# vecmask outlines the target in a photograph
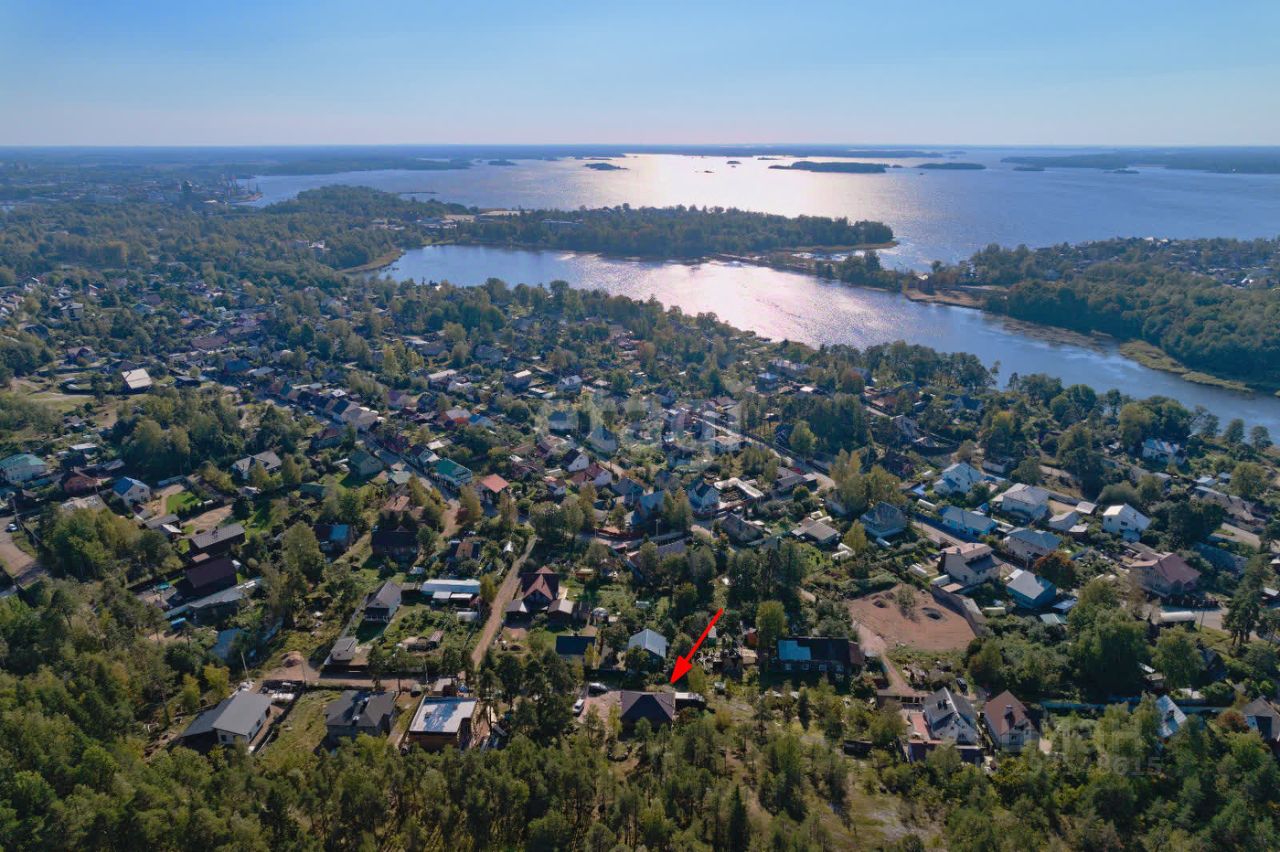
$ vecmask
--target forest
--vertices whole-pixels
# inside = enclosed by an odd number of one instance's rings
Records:
[[[812,216],[789,217],[725,208],[672,207],[668,208],[635,208],[627,206],[570,212],[532,211],[509,217],[487,217],[459,229],[459,239],[478,243],[551,248],[645,257],[694,258],[719,253],[742,254],[814,247],[845,247],[892,242],[893,230],[883,223]]]
[[[1280,250],[1280,241],[1195,240],[1158,242],[1120,240],[1080,246],[1063,246],[1037,250],[988,248],[971,258],[971,283],[997,285],[1000,289],[988,291],[987,308],[1021,319],[1069,328],[1083,333],[1102,332],[1123,340],[1143,340],[1159,348],[1188,367],[1272,390],[1280,385],[1280,300],[1275,289],[1228,285],[1210,272],[1227,267],[1239,270],[1272,269]],[[1237,271],[1235,285],[1247,273]]]

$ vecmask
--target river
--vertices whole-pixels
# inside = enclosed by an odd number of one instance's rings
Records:
[[[1059,377],[1065,384],[1084,383],[1101,392],[1114,387],[1135,398],[1163,395],[1178,399],[1189,408],[1204,404],[1225,422],[1238,416],[1249,425],[1261,424],[1280,437],[1280,399],[1262,394],[1253,396],[1187,382],[1174,375],[1150,369],[1120,355],[1114,343],[1083,338],[965,308],[914,302],[899,294],[845,286],[798,273],[744,264],[709,262],[697,264],[642,262],[563,252],[514,250],[471,246],[430,246],[408,252],[384,272],[395,278],[477,285],[494,276],[513,284],[544,284],[553,280],[639,299],[653,298],[691,314],[710,312],[731,325],[777,340],[790,339],[815,346],[838,343],[861,347],[900,339],[949,352],[973,352],[988,366],[999,363],[1002,383],[1012,374],[1042,372]]]

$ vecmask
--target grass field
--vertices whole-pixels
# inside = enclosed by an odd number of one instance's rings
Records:
[[[268,770],[284,771],[310,760],[313,752],[325,737],[325,706],[341,694],[336,690],[317,690],[304,693],[297,701],[292,710],[278,728],[275,739],[263,749],[257,758]]]
[[[180,514],[185,511],[195,507],[199,504],[199,499],[194,493],[184,490],[168,496],[166,503],[166,512],[173,514]]]

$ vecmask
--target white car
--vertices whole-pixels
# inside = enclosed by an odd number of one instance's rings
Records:
[[[7,525],[6,530],[11,533],[18,530],[18,525],[15,523],[11,523]]]
[[[579,697],[573,705],[573,712],[575,716],[579,715],[582,713],[585,706],[585,699]]]

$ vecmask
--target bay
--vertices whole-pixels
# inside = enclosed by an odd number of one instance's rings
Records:
[[[1045,373],[1060,378],[1065,384],[1084,383],[1102,392],[1113,387],[1137,399],[1162,394],[1179,400],[1189,408],[1203,404],[1226,422],[1238,416],[1249,425],[1260,424],[1280,436],[1280,399],[1266,395],[1250,395],[1188,382],[1175,375],[1147,368],[1121,355],[1114,342],[1071,335],[966,308],[914,302],[900,294],[847,286],[788,271],[715,261],[696,264],[642,262],[574,253],[446,245],[411,250],[382,272],[396,279],[473,286],[495,276],[511,284],[544,284],[561,279],[575,287],[600,290],[637,299],[653,298],[691,314],[713,313],[722,321],[775,340],[793,340],[812,345],[845,344],[862,348],[899,339],[948,352],[971,352],[989,366],[998,364],[1002,384],[1013,374]]]
[[[923,160],[880,160],[904,166],[879,174],[834,174],[770,169],[790,159],[739,158],[736,166],[726,157],[644,154],[615,160],[622,170],[597,172],[578,160],[518,160],[516,166],[473,165],[470,169],[447,171],[387,170],[299,176],[262,176],[252,180],[262,194],[258,206],[285,200],[306,189],[335,184],[360,185],[482,207],[572,209],[615,205],[652,206],[688,205],[732,207],[794,216],[805,214],[880,220],[892,226],[900,244],[882,255],[889,266],[924,270],[933,260],[956,261],[989,244],[1041,246],[1122,236],[1184,238],[1215,236],[1245,238],[1280,236],[1280,175],[1217,174],[1139,167],[1136,174],[1117,174],[1091,169],[1050,169],[1040,172],[1019,171],[1000,159],[1013,154],[1063,154],[1063,148],[979,148],[955,155],[955,161],[981,163],[984,170],[958,171],[911,169]]]

